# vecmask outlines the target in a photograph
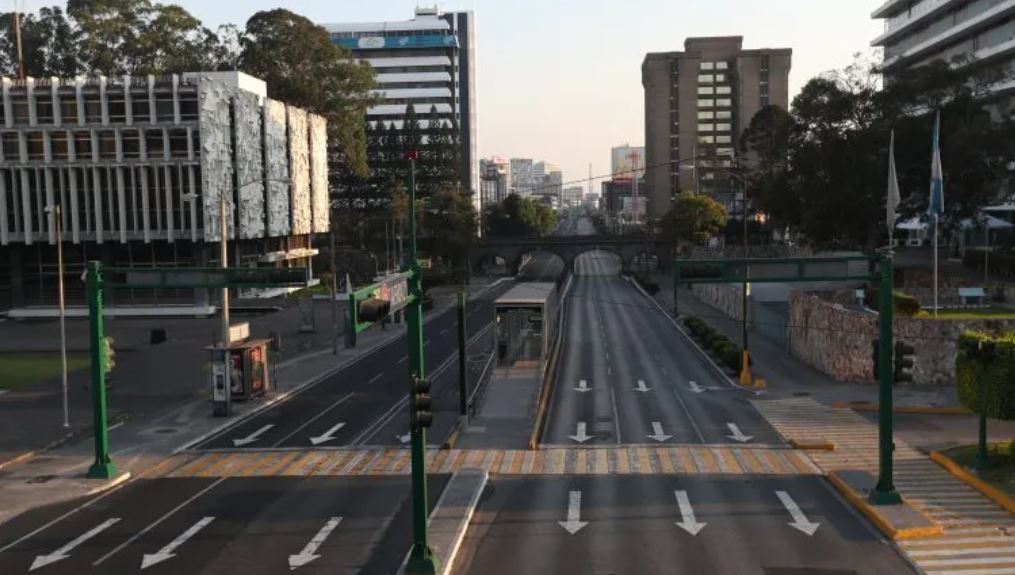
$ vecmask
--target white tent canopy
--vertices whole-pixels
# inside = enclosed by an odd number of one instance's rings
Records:
[[[1011,228],[1015,227],[1015,224],[984,213],[988,230],[1012,229]],[[983,227],[983,222],[972,218],[967,218],[962,221],[961,224],[962,229],[979,229]]]

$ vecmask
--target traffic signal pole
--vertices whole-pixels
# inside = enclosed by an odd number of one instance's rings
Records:
[[[90,317],[91,379],[93,403],[94,449],[95,460],[86,475],[91,478],[108,479],[118,475],[118,471],[110,456],[109,449],[108,418],[106,387],[106,361],[102,293],[101,263],[95,261],[88,261],[86,273],[86,288]]]
[[[414,420],[416,381],[425,379],[423,345],[423,294],[421,278],[422,269],[417,258],[415,167],[415,158],[408,157],[407,185],[409,198],[409,221],[410,253],[405,267],[410,274],[408,280],[409,304],[406,310],[409,355],[410,421]],[[425,461],[426,432],[424,426],[412,424],[411,429],[411,467],[413,523],[413,544],[405,572],[414,575],[436,575],[439,563],[428,544],[428,503]]]
[[[458,356],[459,378],[460,410],[460,415],[467,415],[468,411],[467,386],[467,367],[466,344],[467,338],[466,327],[466,293],[464,287],[459,290],[457,301],[458,330],[457,328],[459,357]]]
[[[881,278],[879,290],[880,333],[878,363],[879,399],[879,474],[877,483],[870,495],[871,502],[878,505],[897,504],[902,503],[902,498],[895,488],[893,480],[893,382],[894,376],[893,345],[894,294],[893,259],[894,255],[889,247],[880,254],[880,268]]]

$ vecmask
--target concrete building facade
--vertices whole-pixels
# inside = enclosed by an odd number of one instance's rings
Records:
[[[264,82],[236,71],[165,76],[0,80],[0,308],[56,303],[56,229],[61,232],[70,302],[81,302],[80,276],[88,259],[119,266],[196,266],[219,265],[220,206],[225,205],[231,266],[307,267],[313,254],[312,236],[330,229],[325,119],[266,97]]]
[[[742,36],[689,38],[685,42],[684,51],[647,54],[642,64],[642,80],[645,98],[645,195],[648,199],[648,217],[654,219],[664,216],[675,193],[684,190],[695,190],[711,194],[730,208],[735,202],[735,196],[717,169],[727,169],[733,166],[737,140],[756,112],[769,104],[789,108],[789,79],[792,56],[792,49],[744,49]]]
[[[511,180],[511,191],[523,197],[528,197],[532,195],[534,183],[534,176],[533,172],[534,166],[534,161],[530,158],[510,158]]]
[[[939,60],[951,63],[956,58],[965,59],[967,64],[975,62],[977,66],[989,66],[1001,76],[1000,80],[988,88],[991,96],[1010,95],[1015,91],[1015,0],[887,0],[872,13],[872,18],[884,20],[884,32],[871,42],[872,46],[884,48],[883,69],[887,74]]]
[[[367,121],[373,123],[381,122],[400,130],[407,110],[411,104],[425,129],[431,109],[435,107],[441,120],[456,123],[460,131],[466,183],[470,186],[477,210],[481,208],[479,157],[477,153],[475,15],[470,11],[444,13],[435,8],[417,8],[413,19],[402,21],[324,24],[331,36],[332,42],[351,51],[355,57],[371,64],[375,69],[378,86],[375,92],[383,100],[367,111]]]
[[[512,165],[506,158],[495,157],[481,160],[481,171],[482,175],[480,193],[483,205],[487,206],[499,203],[511,193]]]

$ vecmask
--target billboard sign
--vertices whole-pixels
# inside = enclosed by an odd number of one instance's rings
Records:
[[[373,297],[390,302],[390,309],[389,313],[394,313],[406,307],[408,298],[408,289],[407,285],[408,273],[398,273],[383,277],[373,291]]]

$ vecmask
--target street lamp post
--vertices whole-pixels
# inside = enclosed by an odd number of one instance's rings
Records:
[[[64,267],[62,251],[62,240],[61,209],[60,205],[46,206],[46,211],[52,213],[56,237],[58,268],[58,291],[60,334],[61,340],[62,387],[63,403],[63,428],[69,428],[68,374],[67,361],[66,328],[64,278]]]

